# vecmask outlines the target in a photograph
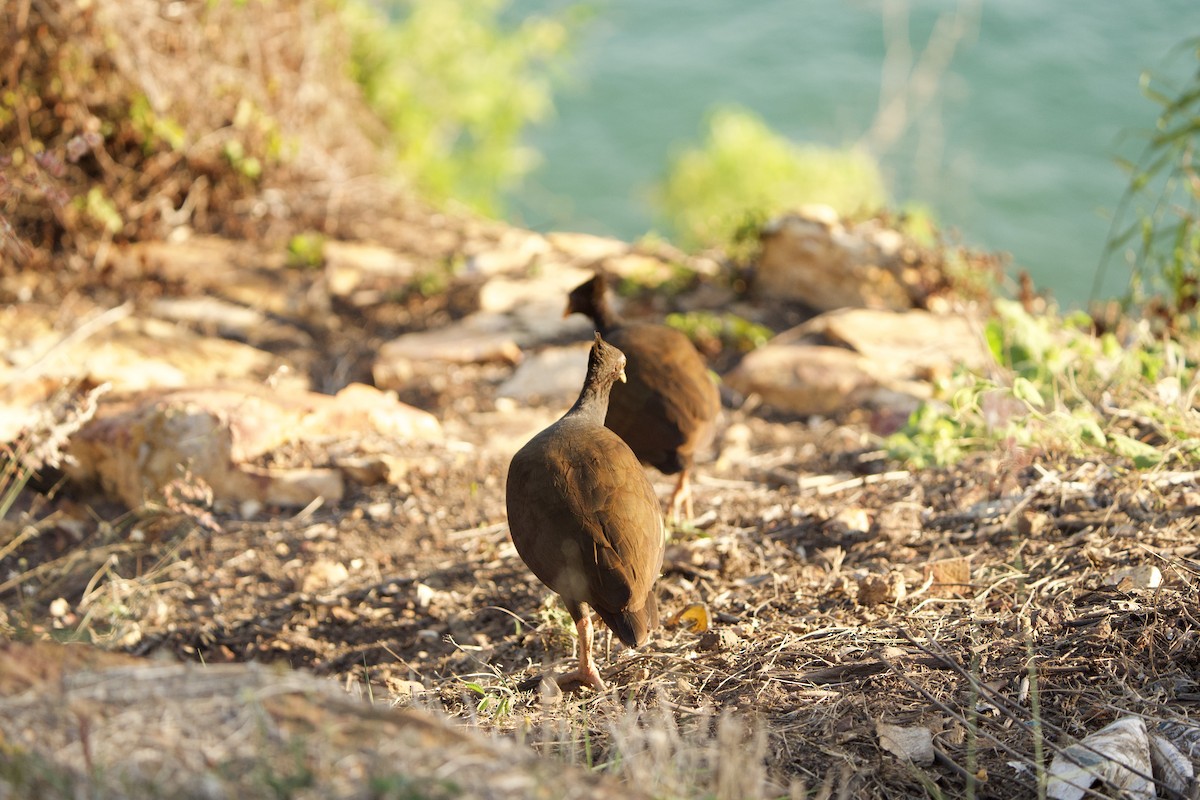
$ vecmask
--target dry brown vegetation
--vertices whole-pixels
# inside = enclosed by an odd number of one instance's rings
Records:
[[[45,266],[56,253],[71,271],[103,267],[108,244],[207,233],[284,244],[291,235],[307,232],[412,245],[418,231],[434,238],[442,227],[428,208],[398,187],[382,147],[388,133],[366,108],[349,72],[347,35],[325,0],[290,0],[280,3],[130,1],[75,2],[15,0],[0,8],[0,145],[0,242],[6,261]]]
[[[658,597],[667,618],[702,605],[709,628],[671,622],[642,650],[599,653],[611,693],[562,696],[536,680],[570,659],[574,640],[564,612],[515,555],[504,524],[505,451],[493,444],[525,419],[496,411],[495,390],[508,367],[489,364],[414,385],[404,394],[441,418],[454,443],[402,449],[403,478],[392,484],[356,487],[341,505],[288,513],[272,508],[251,519],[205,507],[203,487],[183,487],[173,503],[130,510],[60,478],[51,444],[86,412],[69,394],[43,427],[5,449],[4,467],[37,466],[28,484],[16,470],[0,474],[0,493],[14,502],[0,523],[0,629],[10,641],[85,641],[108,652],[75,659],[76,650],[0,649],[0,796],[532,797],[761,797],[1038,796],[1044,767],[1060,748],[1123,715],[1139,715],[1189,749],[1200,696],[1200,489],[1186,465],[1139,472],[1126,463],[1013,446],[945,468],[911,471],[887,460],[865,414],[851,410],[838,419],[791,420],[739,402],[727,409],[715,459],[699,469],[695,522],[673,531]],[[376,130],[339,77],[338,35],[316,0],[243,7],[233,3],[15,0],[0,9],[0,75],[6,92],[0,213],[4,302],[92,300],[110,306],[191,292],[188,282],[165,280],[151,266],[124,272],[105,253],[123,242],[211,232],[279,246],[297,231],[383,241],[434,269],[498,227],[431,213],[377,179]],[[312,351],[299,360],[312,385],[331,389],[363,375],[363,359],[391,335],[448,320],[461,284],[435,296],[383,292],[366,307],[317,302],[307,315],[278,319],[311,333]],[[883,747],[879,724],[927,730],[935,752],[932,764],[912,764]],[[253,179],[226,146],[236,140],[263,170]],[[410,706],[449,718],[450,728],[392,706]],[[120,217],[109,227],[104,205],[87,204],[95,189]],[[563,409],[545,406],[528,412],[547,422]],[[311,453],[278,453],[302,464]]]

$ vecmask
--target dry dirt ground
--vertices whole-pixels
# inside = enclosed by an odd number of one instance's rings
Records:
[[[751,404],[726,408],[716,455],[700,466],[695,488],[696,521],[674,528],[657,594],[668,623],[637,652],[599,636],[599,661],[611,691],[558,695],[536,686],[537,675],[570,667],[575,640],[565,612],[522,564],[508,538],[504,510],[505,453],[493,444],[515,429],[555,418],[561,407],[498,413],[493,395],[508,367],[468,367],[404,397],[439,416],[452,444],[405,449],[406,476],[396,484],[354,487],[342,504],[289,515],[268,509],[252,520],[144,509],[128,513],[47,475],[12,512],[89,504],[95,524],[66,531],[52,528],[4,555],[3,598],[13,636],[91,637],[106,648],[188,661],[281,663],[334,679],[374,703],[438,708],[460,723],[528,742],[545,755],[616,770],[633,746],[626,726],[672,731],[680,752],[688,736],[710,739],[739,775],[719,793],[730,798],[766,773],[766,796],[828,791],[855,797],[935,796],[1036,797],[1038,759],[1124,715],[1144,716],[1151,724],[1194,720],[1200,708],[1200,557],[1196,517],[1200,503],[1195,474],[1138,474],[1095,463],[1016,451],[983,454],[953,468],[911,472],[887,460],[859,414],[836,420],[786,420]],[[367,315],[342,313],[312,363],[314,383],[360,377],[372,347],[400,330],[435,325],[450,314],[443,300],[412,297]],[[933,764],[908,764],[881,744],[880,722],[932,733]],[[698,603],[707,611],[708,630],[672,618]],[[744,738],[717,732],[723,713],[744,721]],[[1156,568],[1162,585],[1150,589],[1131,567]],[[92,288],[132,297],[164,287]],[[677,796],[669,787],[642,786],[650,795]],[[650,473],[663,498],[671,479]]]

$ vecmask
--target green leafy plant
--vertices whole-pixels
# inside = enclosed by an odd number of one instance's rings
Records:
[[[1127,304],[1163,320],[1170,329],[1196,329],[1194,313],[1200,300],[1200,173],[1197,169],[1197,151],[1200,147],[1200,67],[1194,68],[1188,79],[1177,86],[1165,77],[1147,72],[1142,75],[1143,94],[1160,107],[1153,129],[1139,135],[1146,143],[1135,159],[1120,158],[1117,163],[1129,174],[1128,184],[1116,212],[1097,282],[1102,279],[1108,260],[1119,253],[1132,272]],[[1186,40],[1179,48],[1200,63],[1200,35]]]
[[[484,213],[496,213],[499,193],[535,166],[535,153],[519,144],[525,125],[545,118],[552,110],[549,68],[568,41],[568,23],[562,19],[531,15],[514,27],[502,25],[503,0],[440,0],[436,2],[388,0],[383,11],[362,0],[346,0],[341,10],[352,33],[353,74],[371,105],[390,130],[399,167],[426,194],[441,201],[452,197]]]
[[[116,206],[100,186],[92,186],[79,204],[90,218],[97,222],[110,234],[119,233],[125,224],[119,211]]]
[[[1140,468],[1200,455],[1200,421],[1188,398],[1194,390],[1193,368],[1178,341],[1156,337],[1145,323],[1127,330],[1121,340],[1113,333],[1094,334],[1090,318],[1079,312],[1063,318],[1054,313],[1030,314],[1018,303],[999,299],[984,333],[996,366],[985,375],[964,369],[935,385],[934,398],[918,407],[903,429],[886,439],[890,455],[918,467],[953,463],[972,451],[1004,445],[1081,454],[1102,452]]]
[[[488,716],[495,722],[502,721],[512,713],[512,702],[513,694],[511,690],[501,687],[486,688],[477,682],[466,681],[462,682],[466,688],[479,698],[476,704],[476,711],[481,715]]]
[[[315,269],[323,263],[326,237],[318,232],[309,231],[292,236],[288,241],[287,250],[287,262],[288,266],[299,269]]]
[[[725,108],[711,114],[703,143],[680,152],[673,158],[668,174],[656,192],[657,203],[665,219],[686,247],[721,247],[736,253],[757,237],[757,231],[768,218],[798,204],[826,203],[847,216],[873,211],[885,203],[885,189],[876,161],[861,150],[795,144],[771,130],[760,118],[745,109]]]
[[[729,348],[742,352],[747,352],[765,344],[772,335],[771,330],[765,326],[754,323],[730,312],[693,311],[685,313],[673,313],[668,315],[665,321],[667,325],[682,332],[695,342],[701,343],[705,340],[716,340],[722,348]]]
[[[167,117],[155,114],[145,94],[138,94],[132,98],[129,110],[129,122],[140,137],[145,155],[151,155],[160,144],[164,144],[173,151],[183,150],[186,143],[186,131],[178,122]]]
[[[697,281],[697,272],[681,264],[671,263],[667,265],[667,277],[663,277],[663,271],[659,266],[636,269],[631,273],[619,275],[613,286],[615,293],[622,297],[630,298],[649,293],[659,297],[673,297],[681,294],[694,286]],[[643,238],[643,243],[654,246],[653,239]]]

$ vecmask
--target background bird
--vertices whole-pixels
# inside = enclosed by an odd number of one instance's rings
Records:
[[[538,434],[514,455],[508,471],[506,497],[510,534],[520,556],[541,581],[561,596],[576,625],[579,637],[579,668],[558,678],[560,685],[576,680],[600,691],[606,687],[592,660],[593,627],[584,605],[590,606],[624,644],[633,647],[643,644],[658,623],[658,607],[652,588],[662,566],[665,531],[657,498],[636,456],[622,439],[603,425],[613,383],[625,379],[626,357],[597,334],[590,353],[587,376],[577,401],[563,417]]]
[[[640,460],[666,474],[680,475],[669,501],[672,520],[678,521],[681,504],[690,520],[693,514],[689,476],[696,452],[708,447],[712,439],[720,406],[719,393],[702,356],[684,334],[665,325],[624,321],[608,306],[605,275],[598,273],[570,293],[565,315],[577,312],[589,316],[606,340],[626,354],[628,382],[613,389],[604,424],[624,440]]]

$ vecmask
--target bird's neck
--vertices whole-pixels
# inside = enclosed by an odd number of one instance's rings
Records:
[[[592,316],[593,321],[602,336],[607,337],[609,333],[621,325],[623,321],[619,315],[613,310],[605,299],[601,298],[594,306]]]
[[[596,381],[589,375],[576,401],[566,415],[575,418],[580,418],[596,422],[599,426],[603,424],[607,412],[612,384]]]

